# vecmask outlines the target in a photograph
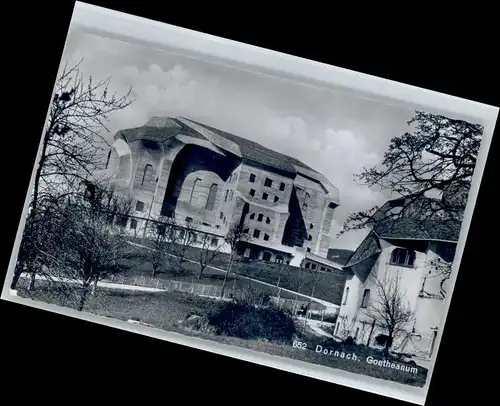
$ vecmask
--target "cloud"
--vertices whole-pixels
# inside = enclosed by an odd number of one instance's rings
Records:
[[[338,232],[349,212],[364,210],[383,201],[382,195],[354,182],[353,175],[379,162],[390,138],[400,132],[399,112],[390,107],[375,103],[370,105],[365,101],[346,101],[346,96],[319,90],[297,83],[281,82],[276,78],[210,65],[202,61],[189,59],[159,51],[89,35],[79,34],[70,39],[64,58],[73,63],[84,57],[82,69],[85,75],[91,75],[98,80],[112,76],[110,90],[123,94],[132,86],[135,101],[132,106],[110,117],[111,136],[120,129],[141,126],[152,116],[187,116],[260,143],[265,146],[294,157],[323,174],[339,189],[341,205],[336,210],[333,233]],[[360,240],[359,232],[343,236],[338,242],[345,248],[353,248]]]
[[[240,94],[241,89],[225,87],[217,77],[194,75],[185,66],[177,64],[168,70],[163,70],[158,64],[153,64],[142,71],[135,66],[124,66],[113,77],[124,87],[129,83],[133,84],[135,100],[133,108],[117,113],[114,118],[114,127],[117,129],[142,125],[153,115],[181,115],[201,119],[209,124],[251,139],[267,147],[302,160],[307,165],[325,175],[340,191],[341,206],[337,209],[335,225],[332,229],[332,236],[339,231],[345,219],[350,212],[366,209],[380,200],[380,195],[354,182],[353,175],[360,172],[365,166],[375,165],[381,157],[371,151],[370,146],[363,134],[356,134],[347,129],[326,128],[319,122],[313,122],[298,115],[277,115],[276,111],[258,104],[252,94]],[[343,245],[355,244],[360,237],[355,233],[340,241]]]

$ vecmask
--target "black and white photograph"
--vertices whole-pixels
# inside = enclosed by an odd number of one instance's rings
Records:
[[[46,120],[18,234],[1,299],[58,312],[169,340],[175,333],[176,341],[210,351],[238,358],[239,351],[271,367],[277,358],[290,371],[318,371],[318,379],[367,388],[363,382],[392,391],[410,393],[408,399],[425,399],[470,220],[496,117],[442,110],[443,103],[424,105],[420,96],[402,101],[360,85],[350,89],[337,82],[336,70],[329,71],[331,86],[286,75],[197,55],[193,49],[157,45],[134,37],[95,30],[71,23],[51,98]],[[77,3],[73,19],[77,20],[79,9],[99,13],[98,8]],[[419,94],[418,87],[406,92]]]

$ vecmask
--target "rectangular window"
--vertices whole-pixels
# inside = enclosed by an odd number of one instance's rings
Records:
[[[349,287],[346,287],[344,297],[343,305],[346,305],[348,299],[349,291]]]
[[[266,178],[265,181],[265,182],[264,186],[267,187],[271,187],[272,185],[272,180],[270,178]]]
[[[253,237],[255,238],[259,238],[260,236],[260,230],[255,229],[253,233]]]
[[[214,247],[216,247],[218,244],[218,239],[216,238],[212,238],[211,242],[211,246]]]
[[[250,194],[251,196],[255,196],[255,190],[254,189],[250,189],[249,195]]]
[[[312,263],[314,264],[311,265],[311,269],[315,270],[317,268],[317,264]]]
[[[224,213],[222,212],[220,212],[220,219],[223,219],[224,215]]]
[[[365,289],[363,294],[361,306],[362,308],[366,308],[368,306],[370,295],[370,289]]]
[[[136,211],[141,212],[144,210],[144,202],[140,201],[137,201],[136,204]]]
[[[284,191],[285,189],[285,184],[286,183],[282,182],[281,181],[279,189],[280,191]]]
[[[226,203],[228,200],[229,190],[226,190],[225,199]]]
[[[263,200],[267,200],[268,198],[268,194],[267,193],[263,193],[262,198]]]
[[[320,269],[321,271],[325,271],[325,267],[321,267]]]
[[[137,228],[137,220],[133,219],[131,219],[130,224],[130,228],[134,230]]]
[[[256,175],[254,174],[250,174],[249,181],[252,183],[254,183],[256,178]]]
[[[264,234],[264,240],[267,241],[269,240],[269,235],[268,234]]]

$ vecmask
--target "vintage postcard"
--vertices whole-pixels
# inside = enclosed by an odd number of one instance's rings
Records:
[[[427,390],[497,115],[497,108],[329,66],[88,5],[77,3],[66,42],[3,293],[4,299],[277,368],[423,405]]]

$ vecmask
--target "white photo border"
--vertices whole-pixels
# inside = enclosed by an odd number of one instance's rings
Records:
[[[232,66],[324,87],[333,87],[337,90],[386,103],[402,105],[417,109],[438,113],[484,125],[484,133],[460,234],[450,282],[453,292],[465,244],[499,109],[495,107],[369,75],[253,46],[83,3],[76,2],[69,30],[76,29],[133,42],[139,42],[153,47],[174,49],[185,55]],[[432,358],[425,387],[419,388],[328,367],[268,354],[171,332],[146,327],[15,296],[10,292],[10,281],[13,275],[28,209],[30,193],[28,192],[17,233],[1,298],[13,302],[136,333],[262,365],[421,405],[424,404],[437,356]],[[438,353],[444,324],[448,313],[452,293],[446,301],[445,312],[437,337],[436,345]],[[29,191],[33,188],[35,174],[41,152],[40,147],[30,183]]]

